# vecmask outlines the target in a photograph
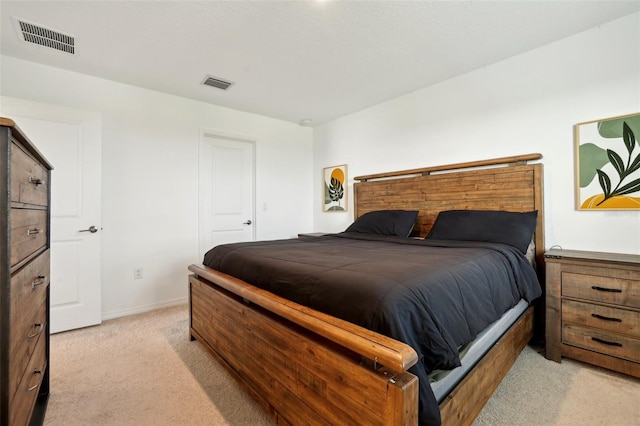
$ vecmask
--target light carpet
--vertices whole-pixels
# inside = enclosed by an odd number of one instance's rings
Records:
[[[200,344],[189,340],[187,306],[179,306],[118,319],[105,321],[103,325],[51,335],[51,393],[44,426],[73,425],[204,425],[265,426],[274,424],[257,405],[213,359]],[[640,380],[610,372],[566,359],[560,365],[547,360],[533,348],[527,346],[475,422],[476,426],[493,425],[583,425],[631,426],[640,425]]]

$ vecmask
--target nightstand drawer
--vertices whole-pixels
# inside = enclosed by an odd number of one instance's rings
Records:
[[[626,335],[631,337],[640,338],[640,312],[581,302],[570,300],[562,300],[562,321],[609,331]]]
[[[629,360],[635,362],[640,362],[640,340],[630,337],[589,327],[585,327],[568,323],[563,323],[562,328],[562,339],[563,343],[591,350],[597,352]]]
[[[614,304],[629,307],[640,308],[640,281],[609,276],[590,275],[572,272],[562,272],[562,297],[571,297]]]

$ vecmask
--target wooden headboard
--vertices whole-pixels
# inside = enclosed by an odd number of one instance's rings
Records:
[[[518,212],[538,210],[537,225],[534,240],[536,247],[536,263],[540,269],[544,263],[543,167],[541,163],[528,164],[526,162],[542,158],[541,154],[524,155],[471,162],[376,174],[356,177],[354,187],[354,205],[356,218],[370,211],[390,209],[418,210],[419,214],[412,235],[423,237],[427,235],[440,211],[447,210],[502,210]]]

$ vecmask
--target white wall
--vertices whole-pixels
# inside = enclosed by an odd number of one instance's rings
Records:
[[[573,127],[576,123],[632,113],[640,111],[640,14],[637,13],[566,39],[327,123],[314,129],[314,171],[332,165],[348,163],[351,190],[354,176],[366,174],[538,152],[544,155],[546,246],[560,245],[564,248],[640,254],[640,214],[636,211],[576,211],[574,205],[574,150]],[[321,213],[321,176],[319,171],[314,177],[314,227],[316,231],[342,231],[352,222],[353,199],[348,213]]]
[[[3,56],[1,64],[0,95],[101,113],[102,119],[102,298],[103,318],[110,318],[186,301],[188,264],[201,261],[198,252],[198,146],[201,128],[256,140],[256,239],[287,238],[312,229],[312,129],[286,122],[203,103]],[[144,279],[133,281],[133,267],[144,267]]]
[[[541,151],[545,167],[546,247],[558,244],[565,248],[640,253],[640,215],[636,212],[575,211],[574,202],[573,153],[573,127],[574,123],[640,111],[640,14],[635,14],[550,45],[350,115],[312,129],[293,124],[6,57],[1,57],[0,95],[97,112],[102,115],[103,246],[102,251],[103,318],[119,316],[186,300],[186,265],[198,261],[197,155],[200,128],[256,139],[256,238],[261,239],[286,238],[305,231],[342,231],[352,220],[352,202],[348,213],[321,213],[321,168],[347,162],[350,176]],[[145,279],[133,280],[132,269],[143,265]]]

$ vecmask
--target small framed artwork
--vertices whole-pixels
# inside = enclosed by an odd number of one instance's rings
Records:
[[[575,124],[576,182],[576,209],[581,210],[640,210],[640,144],[638,140],[640,136],[640,113],[614,117]]]
[[[323,194],[324,192],[323,209],[324,212],[347,212],[347,190],[348,186],[347,179],[347,165],[338,165],[340,166],[327,167],[323,169]]]

